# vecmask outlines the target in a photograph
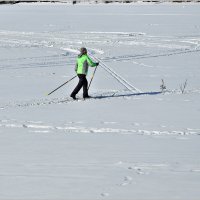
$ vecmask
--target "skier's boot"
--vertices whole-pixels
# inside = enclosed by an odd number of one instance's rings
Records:
[[[88,99],[92,97],[88,95],[87,95],[82,97],[85,99]]]
[[[77,100],[76,96],[72,94],[69,96],[73,98],[73,100]]]

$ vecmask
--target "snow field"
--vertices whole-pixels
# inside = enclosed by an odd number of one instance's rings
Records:
[[[200,163],[199,156],[200,113],[199,100],[200,88],[199,84],[200,74],[200,21],[199,4],[110,5],[82,5],[39,4],[0,5],[0,131],[0,199],[132,199],[199,199]],[[94,99],[73,101],[68,97],[78,80],[74,80],[50,96],[46,96],[47,93],[74,76],[74,66],[77,55],[77,51],[81,46],[86,46],[92,56],[97,57],[119,76],[143,92],[130,92],[112,77],[99,65],[90,89],[90,94]],[[166,86],[166,93],[161,93],[160,87],[162,78]],[[180,88],[187,78],[187,85],[183,95]],[[89,80],[94,70],[90,69]],[[81,91],[77,97],[82,98]]]

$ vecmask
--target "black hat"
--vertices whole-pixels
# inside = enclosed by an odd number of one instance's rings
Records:
[[[81,55],[87,54],[87,49],[84,47],[83,46],[80,50]]]

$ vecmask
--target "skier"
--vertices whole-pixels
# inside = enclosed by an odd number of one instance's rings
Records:
[[[75,70],[79,79],[78,85],[77,85],[73,91],[70,96],[71,97],[75,100],[76,100],[76,95],[80,90],[83,86],[83,98],[90,98],[90,96],[88,94],[88,82],[86,78],[86,77],[88,70],[88,66],[95,67],[99,65],[99,62],[96,63],[92,61],[88,55],[87,54],[87,49],[84,47],[83,46],[80,50],[80,54],[78,56],[75,68]]]

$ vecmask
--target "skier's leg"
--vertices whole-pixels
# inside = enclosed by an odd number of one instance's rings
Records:
[[[88,96],[88,82],[86,78],[86,76],[84,77],[83,90],[83,98],[87,98]]]
[[[82,75],[83,74],[78,74],[79,80],[79,81],[77,85],[73,91],[70,96],[73,98],[75,98],[76,94],[79,92],[82,87],[84,83],[84,79]]]

